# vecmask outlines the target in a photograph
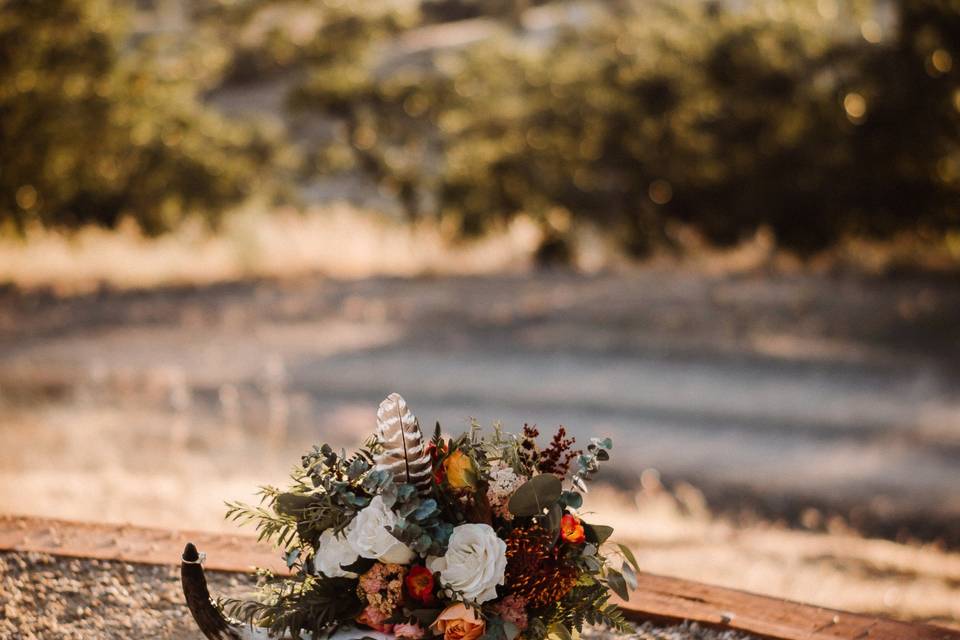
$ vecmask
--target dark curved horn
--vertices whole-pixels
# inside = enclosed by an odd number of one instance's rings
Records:
[[[205,637],[211,640],[243,640],[244,637],[238,627],[229,623],[218,608],[213,605],[208,589],[202,565],[202,557],[194,544],[188,542],[184,549],[181,560],[181,582],[186,603],[195,621]]]

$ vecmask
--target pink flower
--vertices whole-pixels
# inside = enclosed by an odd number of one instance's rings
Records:
[[[393,630],[394,635],[398,638],[402,638],[408,640],[420,640],[425,636],[425,631],[419,624],[413,623],[402,623],[394,625]]]
[[[368,626],[377,631],[385,633],[390,633],[394,625],[384,624],[389,617],[374,605],[368,605],[356,620],[357,622]]]
[[[366,594],[373,594],[385,590],[385,585],[379,577],[364,575],[360,581],[360,586]]]
[[[360,576],[359,581],[358,594],[363,602],[376,608],[386,616],[392,616],[403,597],[403,584],[406,569],[403,565],[376,563],[367,572]]]
[[[495,610],[498,616],[505,621],[515,624],[520,631],[525,630],[528,624],[528,617],[526,611],[526,600],[519,596],[511,595],[504,598],[495,605]]]

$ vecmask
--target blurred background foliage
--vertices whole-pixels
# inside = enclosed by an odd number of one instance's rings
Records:
[[[678,235],[690,230],[714,245],[729,246],[768,228],[780,247],[808,256],[848,238],[889,239],[905,233],[930,242],[960,239],[960,0],[840,0],[702,1],[366,0],[362,3],[247,0],[214,0],[178,5],[185,24],[176,40],[129,31],[129,15],[161,10],[164,0],[130,6],[101,0],[6,1],[0,18],[1,216],[16,228],[34,219],[46,225],[107,224],[129,215],[150,232],[164,230],[192,212],[212,219],[252,194],[292,184],[303,201],[313,181],[359,180],[410,219],[435,219],[451,237],[473,237],[525,216],[544,232],[539,257],[544,262],[569,260],[576,228],[593,227],[634,257],[679,245]],[[255,88],[267,83],[280,93],[281,136],[252,116]]]
[[[275,159],[275,143],[264,133],[242,123],[229,122],[197,101],[199,89],[216,78],[217,59],[194,47],[178,46],[172,52],[162,38],[136,37],[130,30],[131,10],[108,0],[5,0],[0,11],[0,219],[8,230],[20,231],[29,223],[73,228],[88,223],[113,227],[125,216],[133,217],[144,231],[151,234],[171,229],[188,214],[198,212],[214,223],[223,211],[263,187],[259,171]]]

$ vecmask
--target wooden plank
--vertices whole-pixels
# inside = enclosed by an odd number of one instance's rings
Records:
[[[665,576],[641,574],[629,602],[621,604],[630,620],[675,623],[687,620],[718,629],[734,629],[772,640],[960,640],[960,632],[930,625],[905,623],[878,617],[833,610]],[[286,569],[277,552],[250,536],[219,534],[186,530],[166,530],[135,526],[77,522],[18,516],[0,516],[0,550],[34,551],[58,555],[151,564],[178,564],[184,543],[191,541],[209,556],[204,566],[212,570],[247,572],[255,565],[282,573]]]
[[[144,564],[178,565],[186,541],[194,542],[201,551],[209,555],[204,565],[207,569],[237,572],[249,572],[255,567],[267,568],[279,573],[286,573],[286,567],[278,553],[252,536],[221,534],[188,530],[167,530],[129,525],[79,522],[43,518],[0,515],[0,550],[33,551],[63,556],[113,560]]]
[[[686,620],[695,621],[702,625],[720,629],[733,629],[774,640],[960,640],[960,632],[931,625],[901,622],[879,617],[834,610],[671,577],[640,573],[638,577],[638,587],[631,595],[629,602],[619,602],[628,618],[636,622],[649,620],[676,623]]]

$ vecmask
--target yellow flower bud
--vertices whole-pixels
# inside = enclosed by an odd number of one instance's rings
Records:
[[[457,449],[444,460],[443,465],[446,477],[450,486],[455,489],[472,488],[476,487],[477,483],[477,474],[472,460],[468,455]]]

